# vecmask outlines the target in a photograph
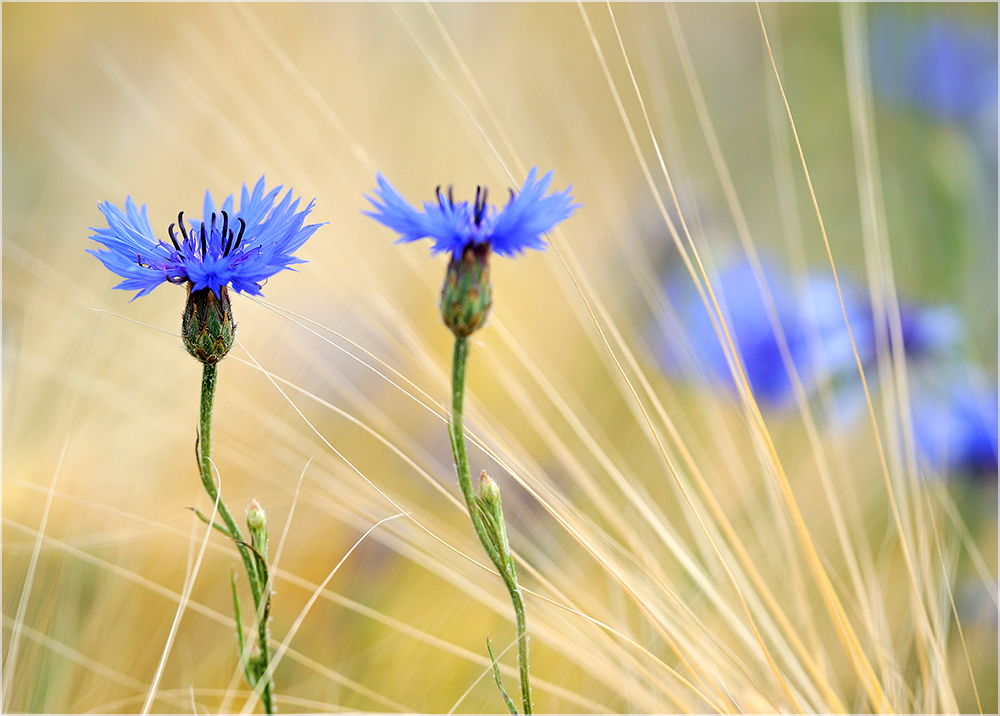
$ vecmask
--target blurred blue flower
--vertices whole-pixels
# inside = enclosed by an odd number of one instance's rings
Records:
[[[997,473],[997,390],[978,372],[955,357],[965,327],[953,308],[902,303],[899,307],[903,349],[910,365],[911,408],[916,445],[922,459],[937,470]],[[841,276],[840,295],[830,274],[807,274],[796,288],[784,271],[764,260],[761,273],[773,300],[774,314],[787,343],[788,355],[808,397],[813,398],[819,386],[826,381],[833,390],[832,420],[843,425],[863,413],[864,394],[856,367],[860,359],[871,387],[877,376],[876,318],[869,297],[847,277]],[[762,291],[750,262],[742,261],[725,266],[711,281],[729,332],[756,400],[765,407],[788,407],[793,397],[792,383]],[[712,383],[735,388],[723,339],[687,276],[677,275],[666,282],[665,291],[678,321],[658,333],[656,353],[669,376],[679,377],[686,369],[698,371]],[[844,318],[845,310],[852,329],[849,335]]]
[[[478,187],[475,202],[470,205],[466,200],[455,204],[450,186],[445,197],[437,187],[437,203],[423,202],[423,211],[416,210],[380,173],[377,178],[376,198],[366,197],[375,210],[362,212],[400,234],[399,242],[409,242],[425,238],[433,238],[432,252],[449,252],[456,258],[470,245],[488,245],[499,255],[511,256],[529,249],[544,249],[545,244],[542,235],[570,216],[578,206],[572,203],[571,186],[562,192],[544,196],[552,181],[551,171],[537,181],[537,169],[532,167],[519,193],[511,192],[507,205],[501,210],[487,203],[487,189]]]
[[[962,363],[942,366],[936,365],[913,376],[911,380],[911,408],[914,439],[921,457],[928,462],[935,472],[948,473],[960,472],[980,476],[998,473],[998,393],[981,372],[972,366]]]
[[[954,308],[949,306],[926,306],[904,303],[899,306],[900,325],[905,354],[909,359],[916,359],[937,354],[946,354],[956,349],[964,336],[965,330],[962,319]]]
[[[895,14],[885,14],[875,22],[871,36],[873,72],[876,92],[891,104],[919,107],[933,116],[949,121],[968,119],[984,110],[996,109],[998,96],[997,45],[996,27],[981,27],[934,16],[918,24],[903,21]]]
[[[230,285],[238,292],[260,295],[260,288],[268,277],[303,261],[292,254],[323,224],[303,225],[315,202],[298,212],[299,199],[293,199],[291,190],[275,205],[281,186],[274,188],[265,194],[265,180],[262,176],[251,193],[243,184],[239,210],[234,210],[233,196],[229,195],[218,212],[210,193],[205,194],[203,221],[190,220],[190,229],[185,225],[182,211],[178,216],[179,238],[172,223],[168,229],[170,243],[157,239],[149,223],[146,206],[138,209],[130,196],[126,199],[125,212],[108,202],[98,205],[108,223],[108,228],[91,228],[96,232],[91,238],[103,245],[107,250],[87,250],[103,262],[108,269],[124,278],[115,288],[139,291],[133,299],[147,294],[162,283],[190,283],[193,293],[208,288],[219,297],[224,286]]]
[[[812,393],[819,380],[849,372],[855,364],[854,351],[844,321],[843,312],[832,277],[808,276],[798,288],[780,268],[765,259],[762,263],[762,275],[774,306],[774,311],[788,348],[788,356],[807,393]],[[753,393],[762,404],[776,407],[789,404],[793,397],[792,381],[781,354],[779,339],[769,317],[765,297],[750,263],[743,261],[726,265],[711,282],[727,326]],[[666,291],[681,323],[658,341],[658,355],[669,374],[678,375],[686,358],[713,381],[735,388],[727,357],[711,319],[688,277],[679,275],[667,282]],[[874,352],[874,334],[871,328],[871,310],[854,287],[842,281],[844,301],[860,353]]]

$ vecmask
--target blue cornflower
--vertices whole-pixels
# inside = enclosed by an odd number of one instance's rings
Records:
[[[304,221],[315,202],[298,212],[299,199],[294,199],[290,189],[276,206],[275,201],[282,187],[278,186],[266,193],[263,175],[251,192],[243,185],[239,210],[234,210],[233,196],[229,195],[218,212],[210,193],[206,190],[203,220],[190,220],[190,228],[185,226],[183,211],[178,216],[179,238],[172,223],[168,229],[169,243],[156,238],[149,222],[145,204],[139,210],[131,197],[127,198],[124,212],[109,202],[98,205],[108,223],[108,228],[97,228],[92,238],[108,250],[88,250],[124,280],[114,288],[139,291],[135,298],[147,294],[162,283],[188,284],[192,293],[210,289],[221,299],[224,287],[231,286],[235,291],[258,295],[267,278],[304,260],[293,255],[321,224],[304,225]]]
[[[901,303],[899,310],[903,347],[909,370],[913,434],[920,459],[935,471],[958,472],[980,476],[996,474],[998,459],[998,389],[981,372],[956,355],[965,328],[962,319],[952,307]],[[840,295],[830,274],[808,274],[796,289],[782,270],[765,260],[762,268],[788,348],[788,352],[808,398],[813,397],[821,384],[829,382],[832,389],[831,419],[842,424],[861,414],[865,399],[856,364],[860,358],[871,388],[877,379],[876,327],[888,320],[884,314],[878,320],[867,295],[846,276],[841,278]],[[712,283],[752,392],[761,404],[778,409],[791,403],[792,384],[752,266],[746,261],[726,265]],[[677,275],[664,286],[677,320],[655,338],[657,355],[669,375],[678,376],[686,365],[700,371],[712,382],[734,388],[729,361],[708,313],[688,280]],[[852,328],[849,335],[843,316],[845,308]]]
[[[954,352],[958,347],[965,334],[964,321],[953,306],[922,305],[911,303],[902,303],[899,307],[900,326],[905,355],[910,359],[939,356]]]
[[[891,14],[882,17],[874,25],[872,36],[874,74],[876,91],[891,104],[918,106],[929,114],[947,121],[966,119],[984,110],[995,109],[997,101],[997,39],[995,28],[962,23],[940,17],[932,17],[920,23],[909,23]]]
[[[782,358],[780,346],[768,314],[766,303],[749,262],[739,262],[725,266],[712,283],[731,337],[740,356],[745,375],[756,398],[764,404],[778,406],[787,404],[793,397],[791,380]],[[680,323],[657,341],[657,352],[668,372],[677,376],[686,361],[690,361],[710,379],[735,388],[727,357],[728,348],[724,349],[712,320],[690,282],[679,276],[668,281],[666,290]],[[802,299],[786,275],[770,262],[762,263],[763,276],[773,300],[775,311],[787,344],[791,361],[807,390],[814,379]],[[842,316],[834,316],[826,311],[818,311],[811,319],[821,336],[835,333],[843,322]],[[845,358],[843,347],[834,340],[820,360],[832,370]],[[826,302],[813,300],[822,309]]]
[[[300,212],[290,189],[279,203],[274,204],[282,187],[277,187],[266,193],[263,175],[251,192],[243,184],[239,211],[234,209],[233,195],[229,195],[218,212],[210,193],[206,190],[203,219],[190,221],[190,229],[185,225],[183,213],[178,214],[178,221],[167,228],[170,244],[156,238],[149,222],[146,206],[137,208],[131,197],[127,198],[124,212],[107,201],[99,207],[109,223],[107,228],[94,229],[93,239],[102,244],[106,250],[88,250],[108,268],[125,279],[115,288],[138,291],[133,300],[166,282],[185,285],[188,293],[182,321],[182,338],[187,352],[206,365],[216,364],[227,354],[233,343],[236,330],[228,288],[258,296],[263,283],[271,276],[304,261],[293,255],[321,224],[304,225],[304,220],[314,206],[313,202]]]
[[[827,380],[845,397],[844,405],[855,403],[862,390],[857,374],[855,350],[867,372],[877,362],[876,322],[870,299],[848,276],[841,277],[840,292],[829,273],[807,274],[797,287],[788,275],[770,261],[763,260],[762,269],[788,348],[789,355],[808,396]],[[725,319],[753,393],[762,404],[779,407],[789,404],[793,396],[791,380],[782,358],[779,343],[750,262],[741,261],[724,266],[713,283]],[[678,276],[668,281],[665,289],[681,324],[657,339],[657,352],[668,373],[679,375],[685,357],[712,379],[733,386],[728,359],[708,313],[688,280]],[[952,353],[961,337],[963,325],[958,315],[950,307],[900,304],[900,316],[904,350],[908,360],[920,360]],[[844,319],[845,309],[852,329],[849,334]]]
[[[998,466],[998,392],[982,372],[973,366],[961,363],[956,365],[933,365],[910,376],[913,434],[919,454],[934,470],[949,473],[960,472],[982,477],[996,475]]]
[[[552,179],[552,171],[537,180],[537,168],[532,168],[519,192],[510,191],[510,198],[502,211],[487,203],[487,189],[477,186],[476,200],[471,205],[466,201],[455,203],[451,186],[445,197],[437,187],[437,203],[423,202],[423,211],[417,210],[379,173],[375,198],[365,196],[375,209],[364,213],[400,234],[399,242],[409,242],[425,238],[433,238],[432,252],[449,252],[450,259],[440,304],[443,321],[456,337],[465,338],[484,324],[492,308],[492,289],[489,276],[489,258],[492,251],[505,256],[513,256],[527,249],[544,249],[545,245],[542,235],[571,215],[578,206],[572,203],[571,186],[562,192],[546,195]]]
[[[519,193],[511,190],[507,205],[501,210],[487,203],[487,190],[478,186],[474,204],[463,201],[456,204],[450,186],[445,197],[437,187],[437,203],[423,202],[423,211],[416,210],[380,173],[377,178],[376,198],[366,197],[375,209],[364,213],[400,234],[399,242],[409,242],[425,238],[434,239],[433,252],[449,252],[456,258],[469,246],[488,246],[499,255],[511,256],[529,249],[543,249],[545,245],[542,235],[570,216],[578,206],[572,203],[571,186],[562,192],[545,195],[552,181],[552,171],[537,180],[537,168],[532,167]]]

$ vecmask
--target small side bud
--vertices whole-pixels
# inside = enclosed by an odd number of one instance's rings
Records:
[[[501,500],[500,489],[496,482],[483,470],[480,477],[479,486],[479,495],[483,502],[491,512],[496,508],[500,508]]]
[[[500,554],[509,562],[510,552],[501,502],[500,486],[483,470],[480,475],[478,496],[480,508],[484,513],[488,523],[489,539]]]
[[[489,315],[492,304],[492,292],[489,271],[489,260],[491,249],[488,243],[476,245],[471,243],[464,248],[460,257],[452,256],[443,286],[440,305],[443,321],[456,337],[467,337],[484,325]]]
[[[266,516],[265,512],[255,498],[250,504],[246,511],[246,520],[251,539],[251,543],[254,548],[265,560],[267,556],[268,538]]]
[[[204,364],[214,364],[222,360],[232,347],[236,330],[227,286],[222,286],[218,297],[212,289],[191,290],[192,284],[188,283],[188,296],[182,320],[182,336],[185,348],[190,354]]]

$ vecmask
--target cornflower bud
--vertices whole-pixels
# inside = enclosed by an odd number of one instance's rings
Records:
[[[484,325],[490,313],[492,302],[492,291],[489,273],[489,261],[491,249],[489,244],[469,244],[463,250],[460,256],[452,256],[442,288],[440,307],[444,324],[458,337],[467,337]]]
[[[479,496],[487,507],[491,509],[495,506],[499,508],[501,501],[500,489],[496,482],[483,470],[480,475],[479,490]]]
[[[478,497],[481,509],[485,515],[488,526],[489,538],[495,548],[507,563],[511,558],[505,523],[502,510],[500,489],[497,483],[483,470],[480,476]]]
[[[256,499],[253,499],[246,511],[246,519],[252,545],[262,558],[267,559],[268,537],[266,518],[266,513]]]
[[[212,289],[191,290],[192,284],[188,283],[188,296],[182,320],[182,336],[185,348],[191,355],[204,364],[214,364],[222,360],[232,347],[236,330],[227,286],[220,287],[218,296]]]

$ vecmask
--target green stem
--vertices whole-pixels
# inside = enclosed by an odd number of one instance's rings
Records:
[[[490,538],[487,527],[483,521],[476,495],[472,488],[464,437],[463,414],[466,369],[469,355],[468,338],[456,337],[453,358],[452,391],[452,413],[449,432],[456,465],[457,476],[474,528],[481,543],[507,587],[515,611],[518,645],[518,654],[522,707],[525,714],[532,714],[532,708],[528,663],[528,642],[523,597],[517,581],[513,560],[507,555],[501,554]]]
[[[262,672],[266,671],[269,657],[269,649],[266,619],[262,619],[262,598],[265,585],[260,584],[254,557],[246,546],[240,529],[218,492],[212,473],[211,452],[211,428],[213,408],[218,376],[217,365],[204,363],[203,370],[200,411],[198,458],[202,483],[210,499],[218,505],[218,512],[238,549],[246,569],[258,617],[258,626]],[[260,693],[267,714],[274,714],[271,683],[269,679]]]
[[[526,627],[526,617],[522,593],[518,585],[513,570],[513,561],[510,565],[511,579],[505,579],[515,612],[517,629],[518,651],[518,660],[522,701],[524,714],[532,714],[532,706],[529,679],[528,656],[528,639]]]

